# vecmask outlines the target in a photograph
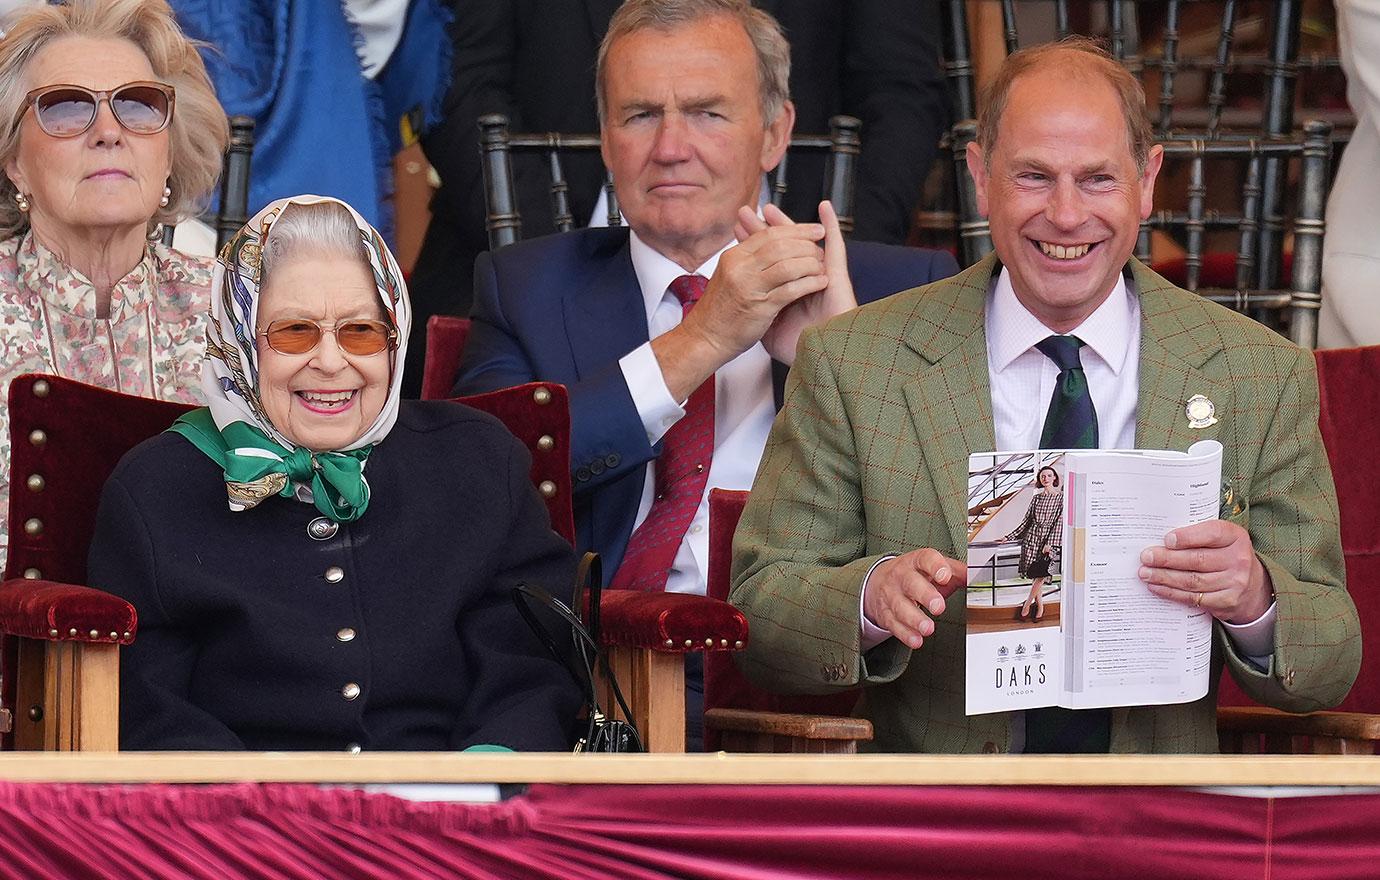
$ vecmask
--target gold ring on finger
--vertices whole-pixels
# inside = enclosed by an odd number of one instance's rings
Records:
[[[1201,607],[1203,595],[1200,591],[1195,596],[1195,608]]]

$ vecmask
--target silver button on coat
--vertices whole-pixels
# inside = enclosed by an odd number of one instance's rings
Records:
[[[307,526],[307,533],[313,539],[319,541],[328,540],[336,535],[339,529],[339,523],[323,516],[312,519]]]

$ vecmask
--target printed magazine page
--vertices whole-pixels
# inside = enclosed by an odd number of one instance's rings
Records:
[[[1138,577],[1140,551],[1161,541],[1168,530],[1217,517],[1220,496],[1221,445],[1207,440],[1184,452],[1149,450],[1043,450],[972,454],[969,460],[966,709],[969,715],[1059,705],[1074,708],[1188,702],[1207,693],[1211,638],[1211,615],[1152,595]]]

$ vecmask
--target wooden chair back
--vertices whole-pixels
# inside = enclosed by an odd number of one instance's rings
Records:
[[[216,251],[249,220],[248,206],[251,165],[254,142],[255,120],[250,116],[236,115],[229,117],[230,138],[223,163],[219,204],[219,209],[210,220],[216,235]],[[174,229],[170,226],[163,231],[163,244],[172,246]]]
[[[1159,137],[1166,138],[1175,130],[1195,131],[1209,137],[1228,129],[1250,130],[1267,135],[1284,135],[1293,128],[1294,100],[1299,72],[1335,70],[1341,66],[1336,56],[1300,55],[1302,0],[1276,0],[1268,5],[1270,22],[1244,17],[1245,3],[1232,0],[1218,2],[1216,34],[1187,33],[1185,11],[1199,12],[1209,5],[1198,0],[1166,0],[1153,4],[1124,0],[1077,1],[1053,0],[1039,6],[1053,14],[1052,28],[1041,28],[1045,35],[1062,40],[1088,24],[1094,13],[1101,13],[1103,29],[1088,35],[1104,39],[1111,55],[1146,82]],[[958,119],[976,118],[976,89],[966,0],[942,0],[944,66]],[[1229,81],[1242,74],[1253,74],[1263,82],[1259,114],[1228,112]],[[1022,39],[1018,0],[1000,0],[1002,38],[1007,55],[1035,43],[1030,38]],[[1208,75],[1204,106],[1188,108],[1175,107],[1185,75]],[[1257,38],[1265,43],[1264,52],[1245,52],[1238,49],[1250,32],[1266,30]],[[1154,11],[1156,48],[1150,48],[1145,20]]]
[[[249,198],[252,154],[254,147],[255,120],[249,116],[237,115],[230,118],[230,139],[225,159],[221,182],[220,204],[215,220],[217,251],[249,220]]]
[[[509,132],[509,119],[501,114],[490,114],[479,118],[481,161],[490,247],[495,249],[523,238],[523,224],[514,181],[514,155],[538,154],[549,170],[551,211],[558,233],[583,225],[583,219],[572,215],[564,156],[568,154],[598,154],[601,140],[597,134],[572,134],[554,133],[522,134]],[[787,153],[769,178],[770,200],[779,207],[787,191],[786,170],[792,151],[827,151],[829,157],[820,196],[832,200],[845,236],[852,231],[857,160],[860,150],[860,120],[846,115],[832,117],[828,137],[799,135],[792,137]],[[609,226],[621,226],[621,217],[610,177],[605,175]]]
[[[1112,55],[1143,81],[1158,140],[1245,140],[1303,136],[1295,125],[1295,100],[1300,73],[1308,71],[1339,77],[1340,61],[1336,56],[1300,53],[1303,0],[1287,0],[1251,6],[1240,0],[1224,0],[1211,4],[1195,0],[1166,0],[1153,4],[1119,0],[1100,0],[1094,3],[1052,0],[1053,26],[1043,20],[1040,37],[1061,39],[1101,18],[1101,28],[1089,35],[1103,37]],[[1287,162],[1281,157],[1266,154],[1258,174],[1260,222],[1250,263],[1261,290],[1272,290],[1284,282],[1286,228],[1273,220],[1285,215],[1288,183]],[[943,41],[944,66],[959,121],[977,117],[974,62],[965,0],[942,0],[945,15]],[[1001,0],[1001,38],[1008,54],[1038,41],[1020,31],[1022,23],[1031,24],[1036,5]],[[1331,138],[1342,145],[1355,118],[1314,107],[1305,117],[1335,116],[1340,129]],[[1184,104],[1184,82],[1193,82],[1192,93],[1204,96]],[[964,226],[957,225],[958,242],[966,243]],[[1240,48],[1248,43],[1262,48],[1251,51]],[[1050,3],[1041,3],[1040,11],[1051,9]]]

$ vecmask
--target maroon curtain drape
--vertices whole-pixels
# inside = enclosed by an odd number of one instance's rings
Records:
[[[1291,880],[1375,877],[1380,860],[1380,795],[1259,798],[1148,788],[691,786],[538,786],[502,804],[417,803],[382,794],[294,785],[41,785],[0,783],[0,877],[133,878],[530,878],[807,878],[929,876],[956,878],[1198,878]]]

